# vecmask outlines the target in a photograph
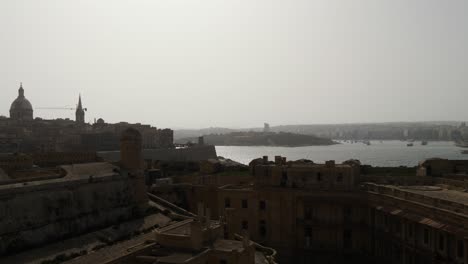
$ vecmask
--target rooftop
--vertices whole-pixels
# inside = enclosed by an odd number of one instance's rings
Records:
[[[444,210],[451,213],[458,214],[468,215],[468,194],[463,190],[459,190],[447,189],[447,187],[443,185],[435,185],[421,186],[415,185],[411,186],[381,185],[374,183],[364,183],[362,186],[367,192],[390,196],[412,202],[422,204],[426,206],[436,208],[440,210]]]

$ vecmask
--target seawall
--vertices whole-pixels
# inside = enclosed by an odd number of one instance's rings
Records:
[[[218,158],[217,157],[215,146],[211,145],[205,145],[203,146],[196,146],[188,148],[172,149],[146,149],[142,151],[142,155],[145,160],[175,161],[198,161],[212,159]],[[98,156],[109,162],[116,162],[120,160],[120,151],[109,151],[107,152],[98,152]]]

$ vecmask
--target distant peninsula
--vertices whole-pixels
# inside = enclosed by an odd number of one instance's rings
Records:
[[[277,146],[292,147],[309,146],[328,145],[339,144],[330,139],[318,137],[313,135],[307,135],[284,132],[274,133],[276,132],[250,132],[235,132],[224,134],[211,134],[203,136],[205,144],[221,146]],[[196,142],[196,139],[188,138],[184,142]]]

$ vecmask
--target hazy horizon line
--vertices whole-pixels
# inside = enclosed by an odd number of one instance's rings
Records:
[[[424,123],[428,124],[435,123],[462,123],[467,121],[455,120],[436,120],[432,121],[399,121],[377,122],[355,122],[333,123],[310,123],[292,124],[270,125],[271,128],[275,127],[294,126],[323,126],[344,125],[366,125],[377,124],[375,125],[382,124],[413,124]],[[177,130],[192,130],[213,129],[219,128],[222,129],[259,129],[263,128],[262,126],[254,127],[234,127],[212,126],[207,127],[195,128],[179,127],[175,127],[170,129]]]

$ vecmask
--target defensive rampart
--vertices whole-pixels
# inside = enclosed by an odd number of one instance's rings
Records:
[[[10,254],[29,247],[80,234],[98,228],[108,226],[117,222],[132,218],[138,205],[136,198],[136,181],[143,180],[138,177],[131,177],[123,173],[121,174],[111,169],[108,173],[103,173],[99,175],[87,175],[83,174],[63,177],[64,178],[4,185],[0,185],[0,255]],[[99,168],[112,166],[108,164],[93,164],[83,166],[93,166]]]

